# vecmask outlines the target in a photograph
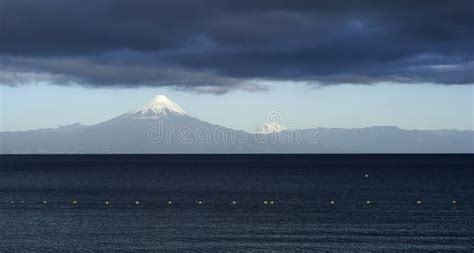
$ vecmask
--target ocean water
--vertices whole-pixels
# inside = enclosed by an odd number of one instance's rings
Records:
[[[388,252],[395,251],[406,252],[431,251],[474,252],[474,155],[37,155],[25,156],[3,155],[0,159],[0,252],[31,251],[127,251],[132,250],[155,251],[257,251]]]

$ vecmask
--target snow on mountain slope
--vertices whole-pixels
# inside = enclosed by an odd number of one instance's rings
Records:
[[[165,117],[169,115],[182,116],[189,116],[188,113],[179,106],[164,95],[157,95],[153,99],[143,106],[129,112],[125,114],[127,116],[133,119],[142,120],[157,119]]]
[[[264,134],[277,133],[287,129],[287,127],[281,124],[273,122],[268,122],[263,125],[259,127],[256,129],[256,133],[260,134]]]

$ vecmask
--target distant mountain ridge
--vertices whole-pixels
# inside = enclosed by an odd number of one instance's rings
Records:
[[[319,128],[291,130],[271,122],[256,133],[235,130],[206,122],[191,116],[183,109],[165,96],[161,95],[154,98],[143,106],[96,125],[85,126],[78,123],[53,129],[46,129],[0,133],[0,154],[83,153],[474,153],[474,131],[446,130],[405,130],[390,126],[379,126],[355,129]]]

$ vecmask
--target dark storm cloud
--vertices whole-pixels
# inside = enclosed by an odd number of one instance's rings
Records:
[[[474,1],[296,1],[227,1],[223,0],[185,1],[126,1],[94,0],[68,1],[0,0],[0,83],[10,85],[41,81],[47,81],[62,85],[75,84],[96,87],[173,86],[181,89],[202,92],[223,93],[231,89],[266,90],[266,86],[258,83],[263,80],[299,81],[324,84],[353,83],[367,84],[386,81],[410,83],[415,82],[427,82],[443,84],[474,84]]]

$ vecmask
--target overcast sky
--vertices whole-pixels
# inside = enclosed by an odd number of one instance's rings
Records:
[[[19,130],[49,127],[76,122],[94,124],[139,105],[159,93],[163,93],[195,115],[205,120],[239,129],[249,129],[265,120],[265,113],[272,110],[282,111],[286,124],[298,128],[311,126],[358,127],[389,124],[407,128],[450,128],[473,129],[474,39],[474,1],[401,1],[277,1],[232,1],[218,0],[186,1],[56,0],[0,0],[0,42],[1,130]]]

